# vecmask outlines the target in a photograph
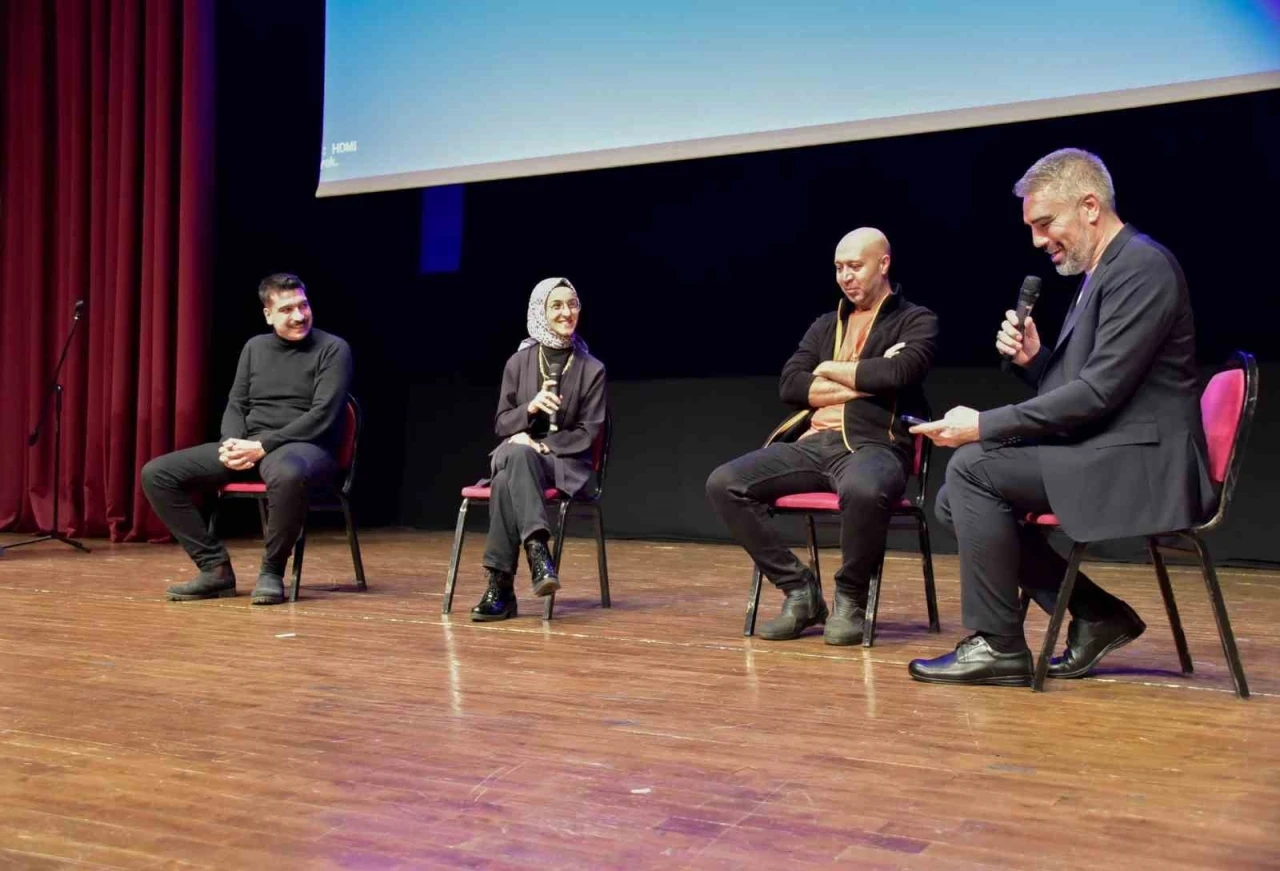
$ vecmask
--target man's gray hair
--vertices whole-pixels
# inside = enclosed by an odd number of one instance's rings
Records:
[[[1037,160],[1014,185],[1014,194],[1020,198],[1046,190],[1067,199],[1080,198],[1090,193],[1095,194],[1106,209],[1115,213],[1116,207],[1114,185],[1110,174],[1102,160],[1096,155],[1084,150],[1075,148],[1064,148],[1053,152]]]

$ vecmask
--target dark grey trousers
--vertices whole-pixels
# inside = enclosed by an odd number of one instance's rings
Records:
[[[218,443],[207,443],[157,457],[143,467],[141,477],[144,491],[153,508],[198,567],[204,572],[230,560],[224,544],[209,532],[207,523],[193,497],[201,493],[211,495],[220,487],[233,481],[260,480],[267,484],[268,517],[261,571],[283,576],[290,553],[304,526],[311,491],[334,485],[339,471],[336,461],[324,448],[308,443],[287,443],[268,454],[252,469],[240,473],[229,469],[218,460]]]
[[[808,582],[811,572],[786,545],[768,515],[769,503],[781,496],[803,492],[826,491],[837,493],[841,511],[841,546],[843,563],[835,575],[835,586],[865,604],[871,576],[883,554],[892,506],[901,499],[907,481],[903,461],[892,449],[872,444],[849,452],[838,431],[820,433],[796,442],[770,445],[724,464],[713,471],[706,483],[707,496],[728,527],[733,539],[745,548],[767,578],[780,588],[787,589]]]
[[[489,511],[489,530],[482,562],[483,567],[515,575],[522,544],[531,536],[550,531],[543,492],[555,485],[554,459],[527,446],[504,443],[492,454]]]
[[[1028,514],[1052,512],[1044,486],[1037,446],[1014,446],[985,450],[975,443],[958,448],[947,466],[945,484],[938,494],[935,513],[942,524],[956,536],[959,544],[962,620],[968,629],[1007,636],[1022,635],[1022,616],[1019,587],[1026,589],[1032,599],[1049,613],[1053,610],[1068,562],[1048,544],[1043,532],[1018,522]],[[1103,620],[1119,611],[1120,601],[1080,573],[1069,604],[1072,615],[1085,620]]]

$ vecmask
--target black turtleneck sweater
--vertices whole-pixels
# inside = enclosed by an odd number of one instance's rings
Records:
[[[289,442],[307,442],[333,449],[339,419],[347,400],[352,374],[351,352],[347,342],[334,335],[313,328],[305,339],[295,342],[284,340],[274,332],[256,336],[247,342],[242,351],[221,426],[222,439],[235,438],[260,441],[267,453]]]

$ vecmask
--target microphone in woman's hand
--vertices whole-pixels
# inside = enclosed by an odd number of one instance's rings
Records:
[[[550,363],[547,381],[543,385],[544,389],[549,389],[553,387],[557,387],[562,373],[562,364],[556,362]],[[558,410],[550,414],[550,419],[549,432],[553,433],[559,430],[557,419],[558,415]]]

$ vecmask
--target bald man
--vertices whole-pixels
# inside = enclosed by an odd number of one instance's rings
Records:
[[[860,644],[871,575],[883,554],[891,509],[904,492],[914,442],[900,415],[928,416],[922,383],[933,361],[938,321],[930,310],[906,301],[889,280],[890,246],[883,232],[866,226],[847,234],[835,248],[835,279],[843,295],[835,310],[815,320],[782,371],[780,398],[798,410],[772,434],[767,446],[718,467],[707,480],[707,496],[737,541],[784,596],[781,614],[761,626],[759,636],[771,640],[794,639],[812,626],[825,622],[824,641],[832,645]],[[769,503],[783,495],[824,490],[838,494],[842,518],[841,541],[843,564],[835,576],[835,596],[830,614],[817,579],[787,546],[769,521]]]

